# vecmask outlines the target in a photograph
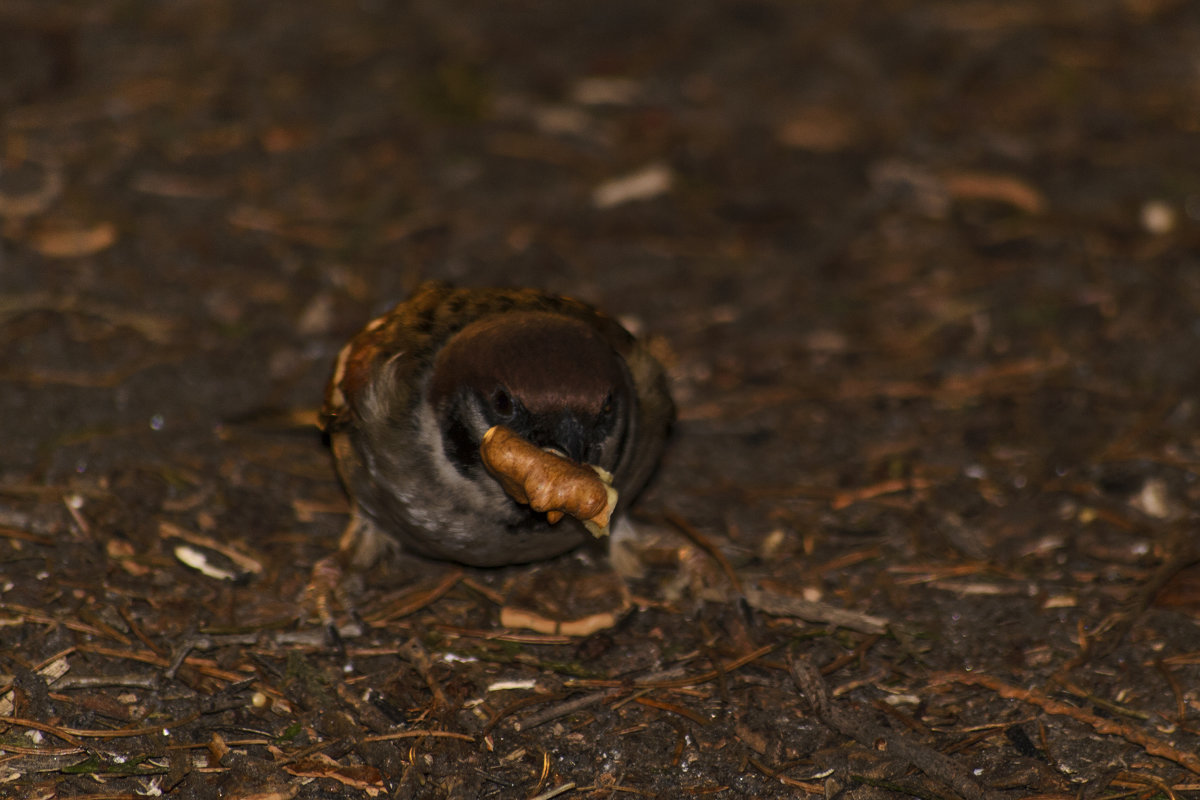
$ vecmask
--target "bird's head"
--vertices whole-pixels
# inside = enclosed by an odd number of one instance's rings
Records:
[[[439,420],[446,457],[465,474],[480,462],[480,445],[486,431],[501,424],[538,447],[555,452],[571,460],[613,469],[619,461],[635,402],[631,379],[623,359],[591,325],[564,315],[538,311],[521,311],[487,316],[463,328],[439,351],[433,366],[428,396]]]

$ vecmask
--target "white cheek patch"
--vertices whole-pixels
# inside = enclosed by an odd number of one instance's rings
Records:
[[[421,448],[435,473],[432,482],[444,486],[454,486],[457,499],[464,505],[475,508],[494,508],[498,502],[507,500],[500,486],[492,481],[473,481],[465,478],[446,456],[440,428],[433,410],[427,402],[423,402],[418,409],[417,432],[417,446]]]

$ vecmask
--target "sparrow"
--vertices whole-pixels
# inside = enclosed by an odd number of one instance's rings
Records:
[[[532,289],[469,289],[429,280],[388,313],[371,322],[341,350],[328,385],[319,423],[329,439],[339,476],[352,501],[352,516],[341,541],[342,558],[357,569],[368,566],[393,545],[424,556],[484,567],[535,561],[573,550],[593,535],[607,532],[610,514],[622,523],[629,503],[647,483],[662,453],[675,414],[662,365],[614,319],[577,300]]]

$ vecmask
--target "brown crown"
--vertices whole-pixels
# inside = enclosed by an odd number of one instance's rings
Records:
[[[464,383],[487,395],[500,384],[517,396],[532,414],[550,413],[565,408],[592,415],[598,414],[610,393],[626,384],[627,379],[617,354],[599,332],[585,322],[548,312],[528,311],[493,315],[472,323],[454,336],[436,358],[429,399],[436,405]]]

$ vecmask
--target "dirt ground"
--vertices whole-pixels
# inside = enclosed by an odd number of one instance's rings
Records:
[[[0,798],[360,798],[1177,798],[1200,795],[1200,480],[1200,4],[1183,0],[959,0],[538,3],[230,0],[5,1],[0,18]],[[579,297],[610,311],[646,337],[668,366],[680,414],[666,460],[637,508],[646,578],[621,585],[598,553],[491,571],[402,557],[349,580],[334,639],[301,600],[313,564],[334,550],[349,509],[313,420],[336,351],[360,327],[430,276],[466,285],[531,285]]]

